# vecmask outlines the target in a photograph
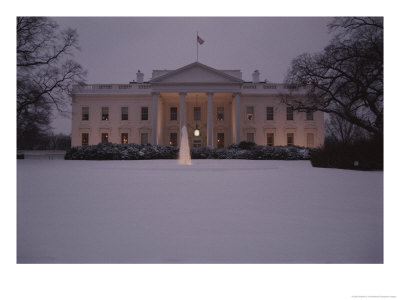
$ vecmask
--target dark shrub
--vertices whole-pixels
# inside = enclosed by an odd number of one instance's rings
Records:
[[[66,152],[65,159],[70,160],[139,160],[162,159],[178,159],[179,148],[170,146],[156,145],[121,144],[103,143],[96,145],[73,147]],[[265,146],[257,145],[251,142],[242,142],[239,144],[233,144],[226,148],[214,149],[206,147],[195,148],[191,148],[191,155],[192,159],[240,159],[263,160],[296,160],[309,159],[309,149],[300,147],[270,146]]]
[[[359,139],[349,143],[332,140],[327,140],[322,148],[315,150],[311,152],[311,162],[314,167],[337,168],[348,169],[371,170],[383,170],[383,139],[375,138],[373,139]]]
[[[256,147],[256,144],[253,142],[246,141],[242,141],[238,144],[238,148],[241,149],[246,150],[250,150]]]

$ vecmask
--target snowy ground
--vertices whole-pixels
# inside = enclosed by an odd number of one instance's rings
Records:
[[[306,161],[194,160],[192,166],[182,166],[171,160],[135,161],[74,161],[52,160],[18,160],[17,165],[17,226],[17,263],[383,263],[383,173],[314,168]]]

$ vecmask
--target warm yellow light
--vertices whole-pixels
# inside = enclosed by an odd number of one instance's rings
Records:
[[[194,131],[194,136],[199,136],[200,134],[200,130],[196,128]]]

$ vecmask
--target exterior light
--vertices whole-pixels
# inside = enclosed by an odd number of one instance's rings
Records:
[[[197,124],[196,127],[194,131],[194,136],[198,137],[200,135],[200,131],[198,127],[197,128]]]

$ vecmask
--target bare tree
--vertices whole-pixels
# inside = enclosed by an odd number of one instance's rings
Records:
[[[346,143],[350,143],[351,141],[358,140],[362,138],[368,137],[368,132],[352,123],[349,122],[342,118],[337,115],[332,115],[325,121],[325,129],[328,137],[331,137],[338,141]]]
[[[338,117],[375,135],[383,135],[383,18],[336,18],[328,27],[338,33],[322,53],[312,55],[307,53],[301,55],[293,60],[285,81],[292,91],[289,95],[281,97],[284,102],[299,111],[322,111]],[[297,98],[294,93],[299,87],[307,90],[307,98]]]
[[[58,24],[49,18],[37,17],[17,17],[17,123],[18,135],[21,135],[23,131],[32,126],[39,130],[46,131],[49,127],[50,122],[52,118],[52,111],[55,107],[59,112],[65,112],[68,106],[68,94],[71,90],[73,84],[79,83],[83,81],[85,77],[85,72],[79,64],[71,59],[74,50],[78,49],[77,32],[71,29],[60,31]]]

